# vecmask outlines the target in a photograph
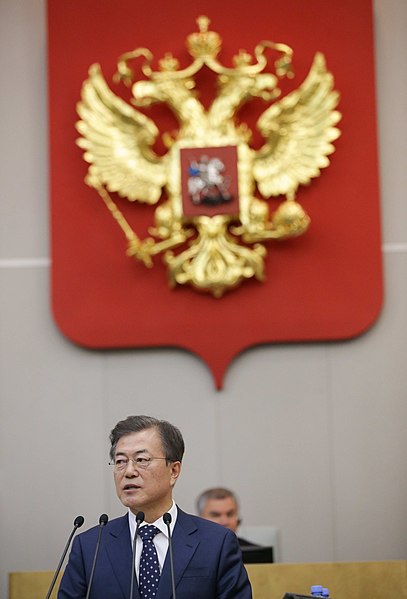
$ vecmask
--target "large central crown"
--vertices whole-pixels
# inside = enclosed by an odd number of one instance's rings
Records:
[[[208,31],[210,20],[207,16],[201,16],[196,20],[200,31],[190,34],[187,38],[187,47],[190,55],[196,58],[210,56],[215,58],[221,49],[222,41],[220,37],[216,32]]]

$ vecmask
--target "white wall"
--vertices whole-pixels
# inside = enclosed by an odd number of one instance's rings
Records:
[[[113,517],[124,512],[115,495],[107,461],[108,433],[117,420],[133,413],[146,413],[171,420],[184,432],[187,450],[183,473],[175,497],[184,508],[193,512],[195,495],[206,486],[223,484],[239,491],[245,524],[277,524],[281,533],[280,555],[284,561],[407,559],[407,482],[405,474],[407,459],[406,429],[407,415],[407,167],[407,34],[407,2],[403,0],[375,0],[375,12],[386,300],[379,322],[364,336],[345,343],[268,346],[247,351],[230,366],[222,393],[215,391],[209,371],[198,358],[176,349],[95,353],[78,348],[62,337],[52,322],[49,305],[46,85],[46,40],[44,0],[0,0],[1,135],[0,188],[0,500],[0,597],[6,597],[7,571],[55,568],[75,516],[82,513],[91,527],[103,511]]]

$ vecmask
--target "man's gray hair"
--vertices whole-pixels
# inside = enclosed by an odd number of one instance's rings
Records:
[[[220,499],[231,498],[235,501],[237,508],[239,505],[238,500],[236,495],[230,490],[222,487],[214,487],[216,488],[211,488],[201,493],[198,497],[196,501],[196,507],[198,515],[202,515],[203,512],[208,501],[212,499]]]

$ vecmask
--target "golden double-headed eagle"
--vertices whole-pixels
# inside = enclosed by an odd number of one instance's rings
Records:
[[[333,141],[341,134],[336,126],[341,116],[336,109],[339,98],[323,55],[316,53],[308,75],[299,87],[279,100],[278,79],[285,76],[292,77],[292,49],[285,44],[263,41],[256,46],[253,56],[242,50],[233,58],[233,68],[222,66],[217,57],[221,48],[221,39],[217,33],[209,30],[209,18],[200,16],[197,20],[199,31],[187,36],[187,49],[193,60],[188,67],[181,69],[178,60],[171,54],[166,54],[159,62],[159,70],[153,71],[153,56],[149,49],[139,48],[120,56],[114,80],[131,87],[132,97],[130,104],[112,92],[105,80],[98,64],[91,65],[77,108],[80,119],[76,126],[81,136],[76,143],[85,150],[84,159],[90,164],[85,182],[97,190],[127,238],[127,253],[152,267],[152,256],[162,252],[172,286],[186,284],[219,297],[246,279],[253,277],[263,281],[266,250],[263,242],[302,235],[307,229],[311,220],[296,199],[297,187],[309,184],[329,163],[328,157],[334,150]],[[158,205],[155,211],[155,223],[144,241],[138,237],[112,198],[113,192],[129,200]],[[177,133],[166,132],[161,136],[167,152],[160,156],[154,148],[160,133],[156,123],[144,113],[154,103],[166,103],[180,122]],[[236,115],[242,105],[256,97],[263,99],[267,106],[255,124],[263,138],[263,144],[257,151],[250,146],[252,133],[245,123],[239,123]],[[216,75],[218,94],[206,109],[197,96],[195,76],[205,65]],[[200,191],[206,186],[209,205],[200,212],[200,194],[188,194],[181,155],[186,152],[195,157],[192,173]],[[232,204],[225,188],[231,178],[219,157],[229,147],[236,153],[236,192]],[[206,168],[210,158],[217,167],[207,182],[196,163],[202,160]],[[144,78],[136,81],[129,63],[141,58]],[[284,196],[277,209],[270,216],[267,198]],[[276,52],[275,72],[265,72],[268,62],[266,53]],[[217,201],[209,204],[215,187]]]

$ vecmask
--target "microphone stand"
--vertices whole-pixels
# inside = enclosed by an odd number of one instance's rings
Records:
[[[172,593],[173,599],[176,599],[175,583],[174,568],[173,556],[172,541],[170,526],[172,519],[171,515],[168,513],[163,514],[163,520],[167,527],[168,533],[169,543],[170,563],[171,575],[172,589]]]
[[[60,571],[67,552],[73,537],[77,529],[82,526],[84,522],[84,518],[81,516],[77,516],[74,521],[74,527],[69,537],[64,550],[62,556],[58,565],[51,583],[46,596],[46,599],[49,599],[56,582],[58,575]]]
[[[102,514],[99,519],[99,531],[93,563],[89,582],[86,597],[86,599],[89,599],[91,587],[92,585],[95,568],[101,540],[101,535],[104,527],[108,521],[108,517],[106,514]]]
[[[144,512],[140,511],[136,514],[136,529],[133,541],[132,548],[132,569],[131,573],[130,594],[130,599],[133,599],[134,587],[135,571],[135,567],[136,545],[138,532],[140,525],[144,520],[145,516]]]

